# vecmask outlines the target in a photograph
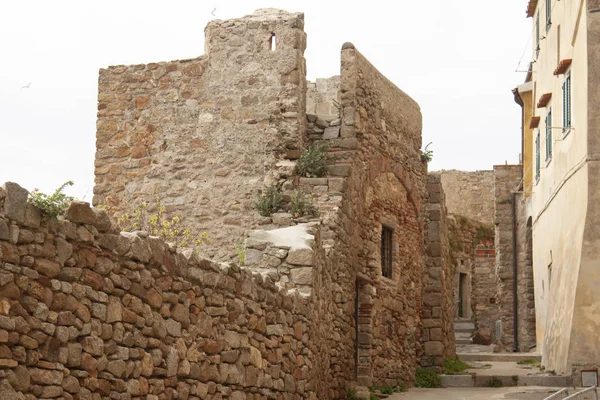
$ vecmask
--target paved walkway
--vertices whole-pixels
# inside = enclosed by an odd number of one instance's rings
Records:
[[[534,387],[511,387],[509,388],[454,388],[432,389],[411,389],[407,392],[403,393],[397,393],[387,398],[390,400],[542,400],[560,388]]]

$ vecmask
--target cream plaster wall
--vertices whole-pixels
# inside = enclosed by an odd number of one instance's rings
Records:
[[[549,369],[559,372],[570,370],[568,362],[574,307],[578,286],[578,280],[587,207],[588,172],[586,163],[587,147],[587,25],[585,1],[553,1],[552,26],[546,32],[545,21],[545,1],[540,1],[533,19],[533,44],[535,57],[535,17],[540,13],[540,52],[533,65],[534,96],[533,103],[533,114],[540,117],[540,139],[541,167],[539,181],[533,180],[532,214],[533,218],[534,269],[538,350],[542,351],[542,363]],[[545,120],[548,107],[552,107],[553,127],[562,127],[562,85],[566,75],[552,75],[560,60],[573,59],[571,67],[572,97],[572,129],[564,136],[562,129],[553,129],[553,155],[551,160],[545,160]],[[546,108],[536,108],[540,96],[546,93],[552,93],[552,97]],[[532,168],[535,172],[535,136],[538,131],[534,130]],[[549,285],[549,265],[552,270],[552,279]]]

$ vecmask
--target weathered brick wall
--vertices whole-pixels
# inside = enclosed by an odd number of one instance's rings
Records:
[[[493,171],[472,171],[442,170],[440,172],[445,193],[448,213],[461,215],[473,220],[490,225],[494,224],[494,178]]]
[[[454,318],[454,272],[456,268],[452,263],[450,255],[449,236],[447,222],[447,211],[445,205],[445,197],[439,174],[430,174],[428,178],[427,191],[425,238],[426,253],[423,283],[423,326],[422,341],[424,345],[424,350],[421,365],[425,367],[435,367],[441,372],[444,360],[455,355]]]
[[[317,399],[314,389],[325,375],[311,363],[311,300],[279,292],[269,278],[254,277],[232,264],[220,264],[200,258],[191,251],[173,252],[158,238],[116,232],[106,214],[80,203],[71,206],[66,219],[58,221],[41,220],[39,210],[26,203],[27,192],[14,184],[7,184],[0,191],[0,398],[161,399],[181,398],[196,399],[264,399],[268,398]]]
[[[306,44],[303,14],[260,9],[253,15],[226,21],[217,20],[210,22],[206,29],[206,55],[198,59],[141,65],[112,67],[100,70],[96,182],[94,204],[108,204],[112,215],[132,210],[139,202],[159,196],[169,215],[177,214],[185,218],[182,223],[196,232],[207,232],[210,239],[202,249],[204,255],[221,260],[236,258],[235,243],[243,239],[247,229],[257,227],[261,220],[253,208],[256,197],[266,184],[275,183],[280,177],[278,164],[287,157],[294,157],[304,147],[306,74],[303,54]]]
[[[341,291],[348,294],[358,290],[358,361],[357,372],[359,384],[412,382],[421,352],[420,348],[423,268],[423,217],[421,205],[424,194],[427,167],[420,161],[421,135],[421,114],[417,104],[382,75],[351,44],[346,43],[342,49],[341,97],[343,110],[340,137],[328,142],[332,144],[330,174],[347,176],[347,187],[341,208],[340,231],[345,233],[342,249],[348,249],[345,258],[356,272],[353,278],[338,282],[345,288]],[[393,229],[392,279],[381,277],[381,234],[383,225]],[[346,302],[345,309],[351,310],[352,305]],[[350,162],[346,161],[347,154],[351,154]],[[353,301],[349,295],[347,301]]]

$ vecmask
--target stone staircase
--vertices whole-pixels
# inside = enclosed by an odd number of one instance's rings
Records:
[[[472,321],[456,319],[454,323],[454,327],[457,349],[457,356],[471,366],[462,375],[441,375],[442,387],[483,387],[495,385],[508,387],[517,386],[567,387],[571,384],[571,376],[557,375],[550,371],[544,371],[539,365],[540,355],[536,353],[493,353],[493,346],[476,345],[472,344],[472,335],[476,328]]]
[[[456,343],[458,345],[468,345],[472,344],[472,336],[475,330],[475,326],[474,322],[466,320],[455,320],[454,325],[454,331]]]

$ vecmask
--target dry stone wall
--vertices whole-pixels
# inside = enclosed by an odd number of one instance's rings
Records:
[[[517,237],[517,275],[518,321],[519,351],[526,352],[531,350],[536,344],[536,327],[534,283],[533,268],[533,245],[531,221],[531,217],[528,218],[526,211],[526,203],[522,193],[517,193],[516,197],[517,229],[516,233]]]
[[[451,254],[452,261],[457,267],[454,277],[454,288],[455,316],[458,317],[460,274],[462,273],[467,280],[463,301],[468,303],[469,310],[463,310],[463,317],[472,320],[475,324],[476,331],[473,339],[474,343],[488,345],[495,342],[495,324],[499,317],[498,287],[499,283],[495,265],[494,231],[486,225],[458,214],[448,217]]]
[[[453,276],[455,268],[451,262],[447,218],[447,212],[445,206],[445,197],[439,174],[430,174],[427,186],[426,220],[425,243],[427,248],[426,253],[423,283],[424,287],[423,304],[423,326],[422,341],[424,345],[423,354],[421,365],[425,367],[434,367],[440,372],[445,360],[455,355],[454,318],[454,291]]]
[[[342,46],[341,77],[317,81],[305,104],[304,34],[302,15],[270,10],[237,20],[212,22],[207,29],[207,55],[195,61],[202,66],[192,101],[153,107],[156,98],[149,94],[147,116],[161,133],[163,121],[173,128],[166,144],[147,156],[147,169],[126,181],[111,170],[130,165],[130,156],[115,159],[111,154],[108,172],[97,179],[96,203],[109,202],[115,214],[160,188],[161,198],[171,216],[177,212],[192,220],[191,228],[208,232],[210,239],[202,251],[221,260],[244,258],[244,272],[252,272],[290,296],[298,296],[298,305],[308,304],[308,349],[292,339],[282,341],[293,351],[302,350],[288,364],[295,372],[299,362],[312,373],[306,383],[286,392],[283,376],[284,393],[268,392],[260,386],[257,393],[270,398],[293,398],[301,392],[308,398],[329,399],[345,398],[349,384],[412,384],[416,368],[422,356],[423,246],[426,166],[421,160],[421,114],[417,104],[377,71],[350,43]],[[253,208],[255,196],[269,184],[278,184],[287,203],[296,190],[308,194],[318,215],[297,217],[285,211],[261,218]],[[327,175],[321,178],[296,177],[294,167],[301,150],[310,142],[327,144]],[[117,132],[114,141],[105,147],[117,146],[126,129],[142,117],[132,110],[132,96],[122,106],[122,114],[113,117]],[[392,278],[382,277],[381,237],[383,226],[393,229]],[[120,89],[128,96],[131,89],[111,70],[101,72],[101,93],[112,99]],[[265,236],[282,234],[286,227],[306,232],[308,245],[300,247]],[[184,116],[173,125],[168,118],[153,117],[174,114]],[[152,68],[148,66],[121,67],[128,73]],[[164,90],[181,75],[176,74],[165,82]],[[152,84],[144,81],[142,89],[152,91]],[[105,116],[99,116],[99,125],[105,124]],[[166,138],[158,133],[158,145]]]
[[[152,200],[158,195],[169,216],[178,215],[183,217],[182,224],[199,233],[207,232],[210,238],[202,249],[204,255],[226,261],[236,257],[236,244],[242,242],[248,229],[257,228],[262,221],[254,209],[254,202],[264,186],[274,183],[279,179],[280,168],[286,173],[286,158],[297,157],[304,145],[306,124],[305,109],[306,76],[303,54],[306,44],[303,14],[272,10],[259,10],[255,14],[234,20],[210,22],[206,29],[206,54],[199,59],[128,66],[118,66],[100,70],[98,106],[95,205],[107,204],[112,215],[129,212],[144,200]]]
[[[417,104],[382,75],[351,44],[347,43],[342,48],[341,96],[342,104],[342,119],[340,137],[332,140],[330,174],[348,176],[339,222],[347,261],[356,272],[352,278],[338,283],[345,286],[345,293],[358,292],[357,335],[358,339],[357,372],[359,384],[411,382],[422,351],[419,339],[421,332],[423,249],[423,220],[422,203],[425,191],[426,167],[420,160],[421,136],[421,114]],[[381,238],[383,226],[393,229],[392,278],[382,277],[381,260]],[[346,303],[345,309],[350,310],[353,305]],[[346,161],[347,154],[351,154],[350,162]]]
[[[496,233],[496,272],[499,278],[499,293],[500,319],[502,323],[502,335],[501,342],[506,351],[521,351],[520,335],[517,334],[518,346],[515,342],[515,328],[519,333],[519,329],[515,324],[515,315],[517,324],[531,319],[532,309],[533,304],[529,301],[532,294],[528,288],[531,284],[530,279],[519,280],[519,270],[523,270],[524,265],[518,266],[519,252],[527,253],[526,246],[520,245],[513,235],[519,235],[520,230],[526,232],[526,222],[524,218],[519,218],[520,209],[524,215],[524,205],[520,206],[520,197],[517,193],[520,189],[522,170],[522,165],[509,165],[505,166],[494,166],[495,189],[496,201],[495,209]],[[533,330],[531,334],[526,336],[523,343],[527,348],[531,341],[530,335],[535,335],[535,324],[531,325],[529,322],[523,326]],[[517,262],[517,276],[515,276],[514,262]],[[515,300],[515,278],[516,280],[516,303]],[[523,277],[528,273],[523,271]]]
[[[446,196],[446,205],[450,214],[456,214],[464,216],[472,220],[487,224],[491,226],[494,222],[494,178],[493,171],[470,171],[445,170],[440,171],[442,182]]]
[[[50,221],[41,218],[40,211],[26,202],[27,192],[14,184],[6,184],[0,191],[0,398],[157,399],[185,398],[190,399],[316,399],[314,388],[320,385],[320,375],[311,362],[311,308],[309,299],[279,291],[269,277],[253,276],[233,264],[221,264],[200,258],[192,251],[173,251],[158,238],[148,237],[142,232],[129,234],[116,232],[107,215],[82,203],[72,203],[64,220]]]

